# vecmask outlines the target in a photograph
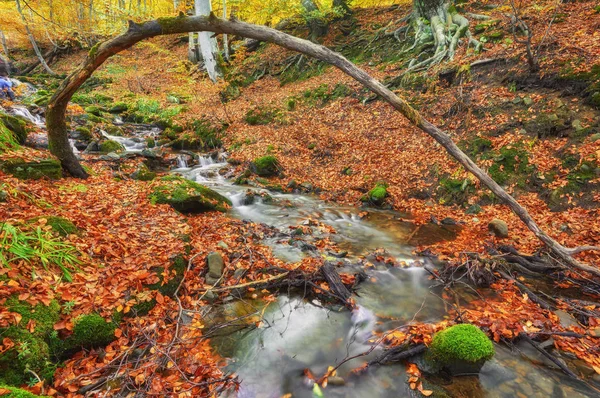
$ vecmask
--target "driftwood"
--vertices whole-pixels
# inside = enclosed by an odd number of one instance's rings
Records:
[[[566,248],[543,231],[524,208],[456,145],[450,136],[427,120],[406,101],[344,57],[324,46],[313,43],[267,27],[254,25],[234,20],[223,20],[211,14],[210,16],[164,18],[139,24],[130,21],[128,32],[93,47],[80,67],[64,80],[50,101],[46,113],[46,120],[51,152],[60,160],[63,167],[75,177],[84,178],[88,176],[71,149],[68,137],[68,130],[66,122],[66,112],[70,99],[86,80],[110,57],[145,39],[163,35],[203,31],[240,36],[273,43],[285,48],[310,56],[335,66],[356,80],[390,104],[413,124],[434,139],[455,159],[467,170],[474,175],[506,205],[511,209],[534,234],[541,241],[549,248],[558,259],[570,267],[600,277],[600,269],[580,262],[571,256],[581,249]]]
[[[329,285],[330,289],[334,294],[342,299],[347,303],[349,298],[351,297],[351,293],[348,289],[343,283],[340,277],[333,264],[326,262],[320,269],[322,275]]]

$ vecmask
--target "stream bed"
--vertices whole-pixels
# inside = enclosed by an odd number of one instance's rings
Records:
[[[223,155],[216,158],[198,154],[196,166],[188,167],[185,157],[180,157],[174,172],[212,188],[229,198],[233,204],[231,216],[272,226],[286,233],[311,219],[333,227],[336,234],[319,233],[333,241],[348,254],[340,260],[349,271],[357,266],[359,258],[380,248],[406,267],[391,267],[379,263],[364,270],[369,278],[359,286],[354,298],[358,307],[352,311],[328,306],[296,296],[281,294],[275,302],[268,303],[258,300],[239,300],[226,303],[214,312],[214,322],[242,318],[247,321],[227,330],[211,339],[216,351],[228,361],[227,371],[236,374],[240,383],[239,390],[225,392],[222,396],[243,398],[266,397],[314,397],[311,383],[304,373],[306,369],[318,376],[345,359],[370,349],[374,331],[385,332],[414,320],[435,322],[443,319],[448,312],[440,292],[421,265],[428,258],[416,258],[411,254],[414,243],[450,242],[460,227],[431,224],[415,233],[413,224],[407,221],[410,216],[392,211],[368,210],[368,217],[361,217],[362,209],[331,204],[310,195],[269,193],[274,200],[266,203],[257,195],[252,203],[244,200],[248,191],[265,191],[255,187],[237,186],[223,176],[229,167]],[[597,391],[589,385],[572,381],[531,347],[518,345],[514,350],[496,344],[496,357],[486,364],[479,375],[447,379],[426,376],[424,387],[434,390],[438,396],[467,397],[566,397],[573,398],[598,396]],[[405,368],[402,364],[373,367],[357,376],[351,372],[379,353],[381,348],[375,348],[371,354],[347,362],[338,369],[338,375],[323,392],[324,397],[395,397],[423,396],[409,388]],[[295,262],[308,255],[322,255],[272,239],[263,242],[272,247],[275,255],[285,261]],[[130,153],[145,150],[145,137],[158,135],[158,130],[149,128],[132,137],[104,136],[119,141]],[[43,119],[17,107],[14,112],[39,126],[43,125]]]

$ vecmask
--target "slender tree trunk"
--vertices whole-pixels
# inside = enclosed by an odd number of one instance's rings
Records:
[[[9,59],[9,51],[6,38],[4,33],[0,28],[0,40],[2,45],[3,51],[4,52],[7,59]]]
[[[211,80],[215,83],[221,76],[221,72],[217,61],[218,57],[218,51],[216,39],[211,32],[202,31],[198,33],[198,43],[206,69]],[[197,16],[210,16],[212,13],[212,6],[210,0],[195,0],[195,10]]]
[[[49,14],[49,18],[50,22],[54,23],[54,13],[53,4],[53,0],[48,0]]]
[[[64,168],[77,177],[86,178],[87,174],[73,153],[68,140],[68,131],[66,123],[66,112],[69,101],[77,90],[109,57],[132,46],[145,39],[161,35],[201,31],[235,35],[276,44],[290,50],[299,52],[331,64],[349,75],[390,104],[412,123],[434,139],[467,170],[473,174],[516,214],[523,222],[552,252],[565,266],[588,272],[600,278],[600,269],[579,262],[572,257],[572,253],[580,252],[583,248],[568,249],[564,247],[543,231],[524,208],[458,147],[447,134],[425,119],[404,99],[398,96],[381,83],[341,55],[327,48],[273,29],[232,20],[223,20],[211,15],[207,17],[187,17],[165,18],[140,24],[131,23],[127,32],[101,44],[93,54],[89,54],[80,67],[64,80],[51,99],[46,112],[46,119],[50,150],[61,162]]]
[[[319,9],[316,3],[312,0],[302,0],[302,5],[305,11],[305,18],[309,31],[309,39],[314,42],[317,42],[318,38],[319,38],[327,34],[328,28],[327,22],[325,21],[317,15]]]
[[[227,34],[223,34],[223,38],[224,56],[225,60],[229,61],[230,57],[229,50],[228,36]],[[223,19],[227,19],[227,0],[223,0]]]
[[[54,71],[50,68],[44,59],[42,54],[29,27],[29,26],[22,11],[20,0],[16,0],[17,9],[21,17],[25,27],[28,36],[33,47],[34,51],[40,62],[46,71],[50,74],[55,75]]]

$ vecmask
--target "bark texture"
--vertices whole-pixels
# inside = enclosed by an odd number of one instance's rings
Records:
[[[600,277],[600,269],[579,262],[570,255],[578,250],[565,248],[541,229],[525,209],[457,146],[448,135],[423,117],[404,99],[396,95],[381,83],[341,55],[323,46],[287,34],[268,27],[254,25],[234,20],[226,20],[220,19],[211,14],[207,17],[189,17],[165,18],[138,24],[131,22],[127,32],[93,48],[80,67],[65,79],[52,98],[46,113],[50,149],[61,161],[65,169],[75,176],[80,177],[87,176],[73,153],[69,144],[65,119],[66,108],[70,99],[77,90],[93,73],[109,57],[145,39],[161,35],[186,33],[196,31],[203,31],[240,36],[276,44],[280,46],[318,59],[333,65],[349,75],[390,104],[419,128],[434,139],[467,170],[474,175],[515,213],[526,225],[553,253],[564,266],[578,269]]]

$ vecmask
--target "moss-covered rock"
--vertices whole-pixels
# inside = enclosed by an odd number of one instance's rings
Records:
[[[127,103],[121,102],[119,102],[117,103],[109,109],[109,113],[116,114],[120,114],[127,111],[129,109],[129,105]]]
[[[11,174],[20,179],[38,179],[42,178],[59,179],[62,177],[62,168],[59,161],[52,159],[42,160],[35,162],[28,162],[18,159],[12,159],[0,163],[0,168],[5,172]]]
[[[0,120],[8,130],[10,130],[14,135],[16,139],[19,144],[24,144],[26,140],[28,135],[27,128],[27,122],[20,118],[10,115],[0,114]]]
[[[250,125],[267,125],[277,121],[281,121],[282,117],[282,111],[276,108],[263,107],[261,108],[255,108],[248,111],[245,117],[245,121]]]
[[[115,340],[115,332],[117,325],[111,321],[107,322],[101,315],[93,313],[95,314],[83,315],[74,320],[73,333],[65,342],[66,347],[72,347],[95,348],[105,346]]]
[[[120,152],[124,151],[125,149],[123,145],[116,141],[110,140],[106,140],[101,143],[99,147],[101,152],[103,153]]]
[[[31,370],[44,380],[51,380],[55,371],[56,367],[50,360],[50,350],[48,345],[42,338],[35,335],[22,328],[12,326],[0,331],[0,336],[4,339],[9,339],[14,345],[9,349],[0,354],[0,383],[11,385],[22,385],[27,383],[31,379],[31,374],[26,370]]]
[[[156,178],[156,173],[149,170],[149,169],[145,164],[141,164],[136,171],[132,174],[131,173],[131,178],[136,180],[143,181],[150,181]]]
[[[451,371],[454,375],[475,370],[478,371],[485,362],[493,357],[495,353],[494,347],[492,342],[478,327],[468,324],[458,324],[436,333],[430,346],[429,358]]]
[[[360,201],[372,204],[376,206],[380,206],[384,204],[386,199],[388,195],[387,189],[388,185],[383,182],[378,182],[367,194],[362,196]]]
[[[161,184],[156,186],[150,196],[151,202],[157,204],[168,204],[176,210],[183,213],[199,213],[211,211],[218,211],[225,212],[231,205],[230,200],[218,193],[210,189],[195,182],[180,177],[172,176],[168,176],[161,179]]]
[[[103,113],[106,110],[97,106],[89,106],[85,108],[85,112],[92,115],[100,117]]]
[[[125,135],[125,134],[124,130],[120,127],[115,125],[110,125],[105,127],[105,131],[110,135],[114,136],[118,136],[120,137]]]
[[[93,136],[90,129],[88,127],[82,126],[78,126],[75,130],[75,138],[86,142],[92,140]]]
[[[254,173],[262,177],[269,177],[277,175],[279,172],[280,165],[276,157],[271,155],[256,158],[250,165],[250,170]]]

